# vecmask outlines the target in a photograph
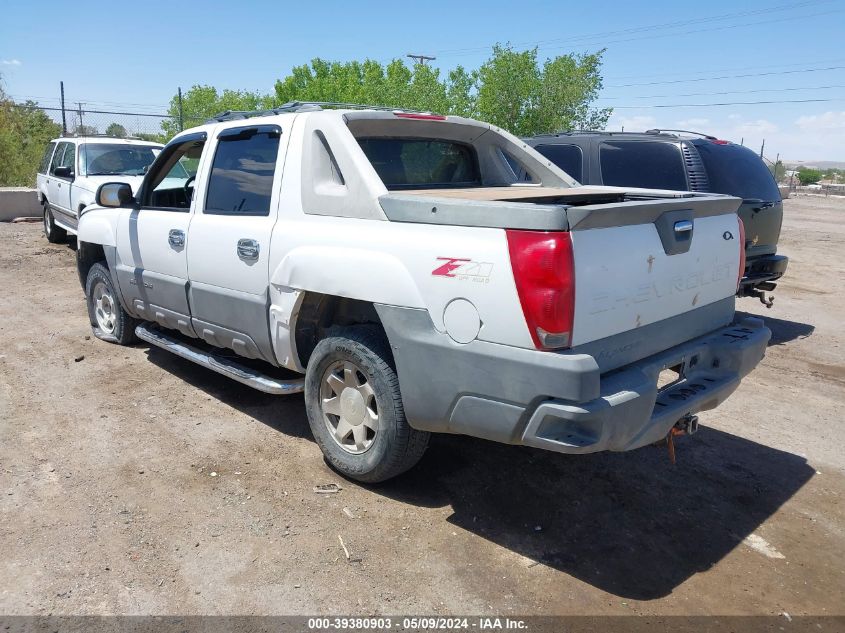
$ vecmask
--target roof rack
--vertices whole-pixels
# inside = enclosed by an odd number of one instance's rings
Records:
[[[646,132],[651,134],[656,133],[682,133],[695,135],[710,140],[716,140],[716,137],[707,134],[694,131],[687,130],[681,129],[659,129],[655,128],[653,129],[646,130]]]
[[[127,135],[125,136],[118,136],[101,133],[87,133],[83,134],[75,133],[62,133],[59,138],[110,138],[124,140],[145,140],[139,137]]]
[[[345,109],[374,110],[394,112],[401,112],[420,113],[424,111],[402,108],[339,102],[293,101],[271,109],[250,111],[241,111],[229,110],[208,118],[207,123],[245,119],[254,117],[269,116],[286,113],[318,111],[326,109]]]

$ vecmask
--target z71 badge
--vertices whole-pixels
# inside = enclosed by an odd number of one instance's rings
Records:
[[[436,268],[431,272],[432,276],[436,276],[450,278],[454,278],[460,280],[469,280],[482,283],[488,283],[493,266],[493,263],[481,262],[476,262],[467,258],[437,257],[436,259],[439,263]]]

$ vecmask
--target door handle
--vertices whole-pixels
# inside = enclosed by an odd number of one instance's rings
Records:
[[[258,259],[260,251],[260,245],[255,239],[239,239],[237,245],[237,252],[239,258],[253,260]]]
[[[681,235],[685,233],[693,231],[693,222],[689,220],[683,220],[674,223],[674,231],[676,235]]]
[[[184,231],[176,229],[170,229],[168,237],[169,244],[173,247],[179,248],[184,246],[185,242],[185,235]]]

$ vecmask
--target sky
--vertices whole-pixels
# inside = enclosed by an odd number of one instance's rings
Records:
[[[186,90],[195,84],[272,92],[275,81],[287,75],[291,68],[317,57],[341,61],[370,58],[386,62],[415,52],[437,57],[433,64],[445,72],[459,64],[471,70],[486,61],[494,43],[509,43],[519,50],[538,46],[540,59],[606,48],[603,67],[604,85],[596,105],[615,108],[607,129],[638,131],[654,127],[692,129],[743,143],[758,150],[765,139],[765,154],[769,159],[845,161],[845,2],[841,0],[744,0],[621,2],[444,1],[336,2],[284,2],[263,0],[129,3],[77,0],[72,6],[51,0],[0,0],[0,72],[4,90],[16,100],[33,99],[46,106],[58,104],[59,82],[64,80],[67,100],[91,108],[163,112],[179,86]]]

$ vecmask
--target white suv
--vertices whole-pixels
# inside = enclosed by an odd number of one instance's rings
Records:
[[[37,176],[37,197],[43,208],[45,235],[50,242],[57,243],[64,241],[68,233],[76,235],[79,217],[84,208],[93,203],[97,188],[105,182],[125,182],[137,190],[147,169],[162,148],[161,144],[132,139],[105,137],[62,137],[50,142],[41,161]]]

